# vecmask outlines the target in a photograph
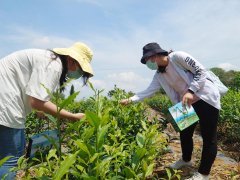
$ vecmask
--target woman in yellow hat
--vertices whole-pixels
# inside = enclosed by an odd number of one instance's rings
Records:
[[[77,79],[82,77],[85,85],[89,77],[93,76],[93,71],[90,64],[92,57],[92,52],[88,46],[83,43],[78,42],[68,48],[56,48],[52,50],[32,49],[27,49],[15,52],[5,57],[0,60],[0,85],[1,87],[0,96],[0,159],[1,159],[7,156],[14,156],[0,167],[0,179],[8,172],[9,168],[17,165],[18,158],[23,154],[25,143],[25,137],[24,132],[26,116],[31,110],[32,108],[56,116],[57,112],[57,106],[50,101],[50,96],[42,85],[43,85],[52,92],[58,87],[59,87],[69,78]],[[61,118],[76,121],[84,117],[84,113],[78,113],[74,114],[63,109],[60,113]],[[10,173],[6,179],[14,179],[15,173]]]

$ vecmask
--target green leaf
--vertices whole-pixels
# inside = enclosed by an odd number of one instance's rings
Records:
[[[80,165],[76,165],[77,169],[81,171],[81,173],[84,169],[84,167]]]
[[[113,108],[109,108],[109,107],[105,109],[103,113],[101,125],[105,125],[108,124],[111,119],[109,116],[110,116],[109,113],[112,109]]]
[[[129,179],[130,178],[134,178],[139,179],[135,173],[132,169],[126,166],[123,171],[125,173],[125,177]]]
[[[13,157],[14,156],[8,156],[0,160],[0,167],[9,159]]]
[[[145,140],[145,136],[144,136],[140,133],[138,133],[136,137],[137,143],[139,146],[139,147],[143,147],[144,145]]]
[[[50,180],[50,178],[46,176],[41,176],[43,177],[38,177],[37,180]]]
[[[47,114],[46,115],[51,122],[55,125],[57,124],[57,119],[51,115]]]
[[[90,153],[87,146],[85,146],[87,145],[83,143],[79,140],[76,140],[75,142],[81,150],[82,150],[90,156]]]
[[[123,177],[118,175],[116,176],[110,177],[110,179],[108,180],[120,180],[125,178]]]
[[[175,174],[175,175],[177,178],[179,180],[181,179],[181,175],[179,174]],[[236,178],[236,180],[237,180],[237,179]]]
[[[47,156],[47,160],[50,160],[53,156],[57,161],[58,158],[56,154],[56,149],[51,149],[48,154]]]
[[[108,173],[110,169],[110,165],[112,158],[113,157],[105,157],[103,160],[96,164],[95,168],[93,168],[97,170],[96,171],[100,172],[104,172],[104,174],[107,174]]]
[[[83,166],[84,165],[86,169],[88,166],[88,162],[85,161],[85,160],[78,156],[77,159],[78,164],[82,165]]]
[[[75,154],[71,154],[67,156],[61,164],[61,165],[57,171],[56,172],[54,177],[52,178],[56,180],[61,180],[62,177],[68,172],[70,167],[75,163],[77,154],[80,152],[78,150]]]
[[[91,163],[98,157],[99,157],[100,154],[98,153],[96,153],[91,157],[89,162]]]
[[[53,157],[57,160],[58,160],[58,158],[56,154],[56,149],[51,149],[48,154],[47,156],[47,160],[46,158],[50,172],[52,170],[52,166],[49,160]]]
[[[101,120],[99,120],[101,119],[97,116],[98,115],[92,112],[88,112],[88,111],[84,114],[86,114],[86,117],[89,122],[91,126],[95,127],[97,130],[98,128]]]
[[[90,142],[86,143],[87,149],[88,147],[88,150],[90,153],[92,155],[96,153],[95,142],[93,143],[88,143]]]
[[[91,127],[89,128],[84,130],[84,134],[83,132],[82,136],[84,140],[84,142],[85,142],[93,136],[95,131],[95,127]]]
[[[133,162],[133,168],[135,168],[140,162],[142,158],[143,158],[147,151],[145,148],[141,148],[137,149],[133,156],[132,164]]]
[[[89,81],[88,80],[88,84],[90,87],[94,92],[95,94],[96,92],[96,91],[93,86],[91,82]]]
[[[172,175],[171,176],[171,172],[169,168],[164,169],[166,170],[168,178],[170,179]]]
[[[60,109],[58,110],[60,111],[69,104],[73,102],[73,101],[77,96],[80,92],[78,92],[80,91],[76,92],[66,98],[59,106]]]
[[[67,125],[69,125],[69,129],[68,127],[65,132],[67,133],[65,134],[69,134],[73,132],[71,131],[79,131],[77,130],[81,129],[81,127],[85,122],[86,121],[84,117],[83,119],[80,120],[82,121],[78,121],[72,122]]]
[[[97,136],[97,144],[98,150],[102,148],[104,141],[105,136],[108,130],[109,125],[105,125],[107,126],[99,127],[99,128]]]
[[[141,121],[142,126],[145,131],[147,131],[147,126],[145,121]]]
[[[147,167],[147,171],[145,173],[145,177],[147,177],[151,175],[152,175],[152,174],[154,167],[155,164],[153,163],[151,164]]]
[[[88,174],[84,174],[83,176],[82,174],[82,178],[85,180],[97,180],[97,177],[86,175]]]
[[[21,156],[18,160],[17,164],[18,162],[18,167],[23,168],[25,168],[26,167],[26,160],[25,156]],[[24,166],[25,166],[25,167],[24,167]]]

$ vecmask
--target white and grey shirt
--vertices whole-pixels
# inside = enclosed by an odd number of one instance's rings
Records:
[[[219,110],[221,108],[220,103],[220,95],[218,90],[212,82],[208,80],[208,71],[194,58],[186,52],[176,51],[169,54],[169,64],[166,69],[166,74],[156,72],[154,76],[152,81],[147,89],[143,91],[138,93],[129,99],[133,101],[140,101],[147,97],[150,97],[162,87],[173,103],[177,103],[181,101],[185,91],[186,92],[188,88],[193,91],[197,98],[195,100],[201,99]],[[174,80],[176,82],[171,82]]]

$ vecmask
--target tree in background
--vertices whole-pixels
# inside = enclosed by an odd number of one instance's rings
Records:
[[[120,91],[123,91],[123,93],[127,93],[129,97],[133,96],[134,94],[132,91],[128,92],[127,92],[123,89],[118,88],[116,84],[114,85],[114,89],[109,91],[107,95],[109,95],[107,96],[111,98],[114,94],[115,94]]]
[[[237,90],[240,88],[240,71],[231,70],[227,71],[226,71],[221,68],[213,67],[215,68],[211,68],[210,70],[215,73],[224,84],[228,87],[232,89]]]
[[[239,91],[240,89],[240,72],[236,72],[235,76],[234,77],[233,82],[234,90]]]

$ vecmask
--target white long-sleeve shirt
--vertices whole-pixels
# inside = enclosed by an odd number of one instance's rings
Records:
[[[176,51],[169,54],[169,62],[173,67],[171,71],[177,71],[174,73],[172,75],[179,75],[178,79],[182,81],[183,87],[185,86],[189,89],[193,91],[196,96],[219,110],[221,108],[220,103],[220,95],[218,90],[216,86],[212,82],[207,79],[209,77],[208,72],[198,61],[186,52]],[[173,103],[176,103],[182,100],[179,98],[182,97],[182,92],[175,91],[180,87],[175,87],[179,83],[170,83],[165,76],[161,73],[156,72],[154,76],[152,81],[147,89],[143,91],[138,93],[129,99],[133,101],[140,101],[147,97],[150,97],[162,87]],[[171,72],[168,72],[169,76],[171,77]]]

